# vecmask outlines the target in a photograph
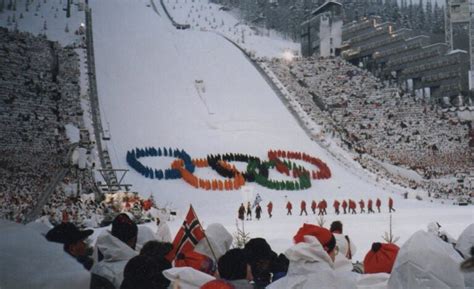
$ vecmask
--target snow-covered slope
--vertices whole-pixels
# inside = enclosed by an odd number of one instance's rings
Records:
[[[37,0],[33,1],[21,0],[13,1],[2,1],[5,5],[3,10],[0,14],[0,26],[5,27],[12,30],[17,29],[21,31],[29,32],[36,35],[43,34],[50,40],[57,41],[63,45],[76,44],[80,44],[80,35],[74,34],[85,22],[84,13],[85,1],[81,0],[71,1],[70,17],[66,17],[67,0]]]
[[[98,86],[103,123],[109,123],[112,139],[108,144],[115,167],[126,168],[125,153],[132,148],[149,146],[185,149],[193,158],[204,158],[208,154],[232,152],[251,154],[266,160],[267,151],[272,148],[305,152],[320,158],[328,164],[334,174],[330,180],[314,181],[312,188],[304,191],[285,192],[268,190],[254,184],[249,185],[262,196],[264,204],[271,200],[274,204],[274,218],[268,219],[265,213],[262,220],[246,222],[245,229],[254,237],[261,236],[267,238],[277,251],[282,251],[290,245],[292,236],[303,222],[316,222],[316,216],[299,216],[299,201],[325,198],[331,206],[333,199],[351,198],[356,200],[380,197],[384,203],[383,213],[374,215],[335,216],[331,207],[326,220],[327,227],[333,220],[341,220],[359,249],[355,257],[361,260],[373,241],[381,241],[381,235],[390,228],[386,204],[389,196],[394,198],[397,211],[393,216],[393,233],[401,238],[401,243],[417,230],[426,228],[426,223],[437,220],[455,237],[473,220],[472,208],[427,203],[414,200],[402,200],[400,196],[355,175],[330,157],[325,150],[309,139],[280,100],[239,50],[215,33],[192,30],[175,30],[158,5],[159,14],[153,11],[149,1],[107,0],[90,0],[93,11],[94,38]],[[194,189],[182,180],[162,181],[146,179],[131,169],[124,182],[133,184],[133,189],[146,196],[153,193],[159,205],[171,204],[181,214],[170,226],[176,231],[188,206],[192,203],[203,224],[220,222],[234,233],[238,206],[246,200],[241,192],[217,192]],[[173,158],[146,158],[143,163],[156,168],[168,168]],[[209,169],[196,169],[196,175],[208,178],[220,178],[217,174]],[[293,216],[286,216],[285,205],[287,197],[295,207]],[[195,85],[195,80],[202,80],[205,91],[199,94]],[[286,179],[271,170],[270,178]]]

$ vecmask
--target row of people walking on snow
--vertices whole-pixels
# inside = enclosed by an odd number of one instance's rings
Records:
[[[252,208],[255,207],[255,216],[258,221],[261,217],[262,213],[262,209],[259,203],[257,203],[253,206],[248,202],[246,207],[242,202],[238,211],[238,218],[242,220],[252,220]],[[334,199],[333,206],[335,214],[339,215],[342,207],[343,214],[357,214],[357,203],[351,199],[341,201]],[[311,203],[311,209],[314,215],[315,214],[318,209],[318,216],[327,215],[327,201],[324,199],[318,203],[313,199]],[[371,198],[367,202],[367,214],[374,213],[374,203]],[[306,201],[302,200],[300,204],[300,216],[304,214],[308,215],[306,207],[307,207]],[[273,203],[270,201],[267,205],[267,209],[268,217],[271,218],[273,210]],[[292,215],[293,204],[289,201],[286,204],[287,215]],[[377,209],[378,213],[381,213],[382,202],[378,197],[375,202],[375,206]],[[360,213],[366,213],[365,206],[365,202],[362,198],[359,202]],[[395,212],[394,206],[392,198],[389,198],[388,203],[389,213]]]

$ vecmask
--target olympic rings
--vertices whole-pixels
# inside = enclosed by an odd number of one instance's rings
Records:
[[[318,171],[312,171],[311,174],[313,179],[329,179],[331,176],[331,172],[327,164],[320,160],[319,158],[313,157],[304,153],[299,152],[281,151],[282,150],[274,151],[270,150],[268,153],[268,158],[271,160],[275,160],[278,162],[282,162],[278,159],[281,157],[284,158],[300,160],[307,162],[317,167],[318,167]],[[304,170],[302,173],[301,169],[295,170],[294,168],[294,175],[304,173]]]
[[[277,190],[303,190],[311,187],[311,179],[329,179],[331,176],[331,172],[328,166],[318,158],[309,155],[304,153],[278,150],[272,150],[268,151],[268,155],[269,161],[261,161],[258,157],[241,154],[228,153],[226,154],[209,155],[204,159],[193,159],[183,150],[167,148],[157,148],[149,147],[147,148],[137,148],[127,151],[126,158],[128,165],[147,178],[160,180],[164,179],[169,180],[181,178],[195,188],[201,188],[207,190],[234,190],[239,189],[247,182],[255,182],[264,187]],[[161,169],[153,169],[142,164],[138,159],[143,157],[174,157],[175,159],[171,164],[171,168],[163,170]],[[201,168],[210,167],[227,180],[221,180],[215,179],[209,180],[201,179],[193,174],[196,167]],[[274,169],[278,172],[297,179],[292,181],[286,180],[273,180],[269,179],[269,169]],[[302,160],[315,166],[319,169],[311,171],[302,166],[290,161],[292,159],[297,160]],[[234,161],[243,162],[247,163],[246,171],[242,172],[228,162]]]

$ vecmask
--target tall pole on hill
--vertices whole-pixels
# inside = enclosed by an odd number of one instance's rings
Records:
[[[71,14],[71,0],[67,0],[67,4],[66,17],[69,18],[70,18]]]

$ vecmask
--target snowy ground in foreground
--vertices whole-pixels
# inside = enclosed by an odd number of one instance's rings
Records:
[[[124,155],[128,149],[147,146],[180,148],[185,150],[194,158],[202,158],[209,154],[232,152],[252,154],[266,160],[267,150],[272,148],[306,152],[327,162],[334,175],[327,181],[313,181],[313,187],[305,191],[289,192],[271,191],[253,184],[254,191],[260,193],[266,203],[271,199],[274,204],[274,218],[269,220],[265,214],[261,221],[246,222],[245,227],[252,237],[264,237],[280,252],[290,246],[292,237],[302,222],[316,222],[315,216],[297,216],[300,201],[325,198],[331,206],[333,199],[352,198],[356,200],[380,197],[384,203],[384,213],[375,215],[335,216],[331,207],[325,225],[339,218],[345,225],[346,232],[359,248],[355,258],[361,260],[373,241],[380,241],[383,233],[388,230],[389,217],[386,207],[388,197],[393,196],[397,210],[393,217],[394,234],[401,237],[399,244],[403,243],[411,234],[420,229],[425,229],[428,222],[437,221],[455,238],[473,219],[472,207],[460,207],[401,199],[400,195],[363,180],[332,159],[324,150],[308,138],[282,103],[252,66],[236,48],[214,33],[190,30],[180,31],[173,28],[157,4],[161,17],[149,7],[149,1],[127,1],[95,0],[90,2],[93,10],[94,34],[98,86],[103,122],[110,123],[112,141],[107,144],[116,168],[127,168]],[[224,224],[230,232],[235,232],[236,211],[245,198],[241,192],[209,192],[194,189],[181,180],[161,181],[147,179],[130,170],[124,182],[133,184],[133,189],[147,197],[152,192],[160,205],[168,204],[178,209],[179,215],[170,225],[173,232],[177,230],[188,207],[191,202],[204,225],[216,222]],[[164,169],[170,165],[171,158],[143,159],[145,164]],[[284,208],[286,195],[295,205],[294,216],[287,217]],[[198,169],[196,174],[203,177],[218,178],[217,174],[208,169]],[[200,97],[196,91],[195,80],[204,80],[205,92]],[[281,178],[277,173],[272,172],[270,177]]]

